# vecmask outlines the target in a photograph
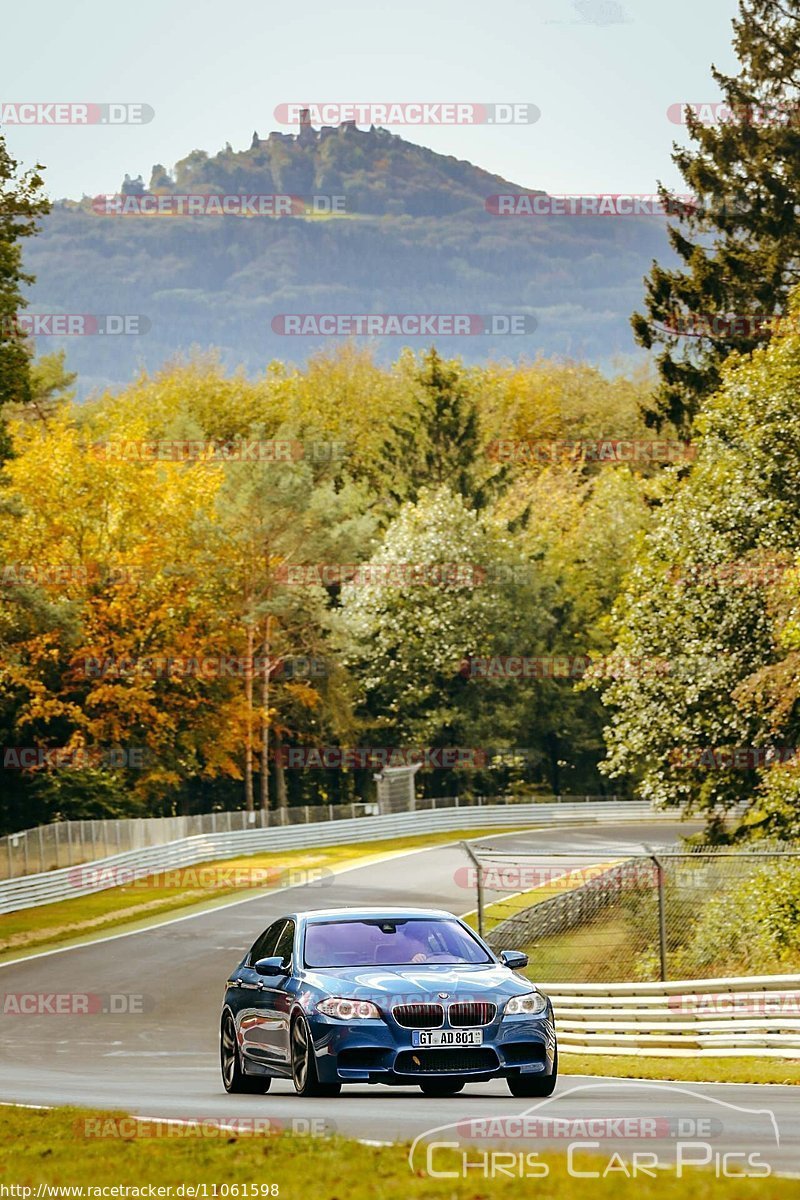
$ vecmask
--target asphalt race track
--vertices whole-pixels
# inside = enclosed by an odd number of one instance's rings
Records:
[[[717,1156],[730,1151],[756,1153],[775,1170],[800,1173],[800,1092],[794,1087],[735,1085],[670,1085],[562,1075],[555,1096],[546,1102],[513,1099],[503,1081],[468,1086],[461,1094],[445,1099],[425,1098],[417,1087],[346,1086],[338,1099],[300,1100],[288,1081],[274,1081],[267,1096],[229,1096],[223,1091],[218,1064],[218,1022],[226,975],[257,936],[275,917],[296,910],[344,905],[392,903],[428,905],[465,913],[475,907],[474,894],[456,882],[456,871],[467,863],[461,847],[451,844],[344,871],[323,882],[260,895],[196,915],[178,917],[151,928],[0,965],[1,993],[86,993],[144,997],[144,1011],[74,1015],[3,1015],[0,1019],[0,1100],[34,1105],[71,1104],[118,1109],[151,1117],[232,1119],[271,1118],[301,1129],[304,1124],[374,1141],[411,1140],[434,1127],[483,1118],[509,1118],[533,1110],[542,1118],[654,1118],[653,1132],[621,1142],[619,1128],[601,1141],[598,1153],[658,1152],[664,1162],[674,1161],[677,1141],[703,1141]],[[687,827],[660,823],[542,829],[488,837],[485,844],[541,854],[542,864],[552,852],[595,855],[599,863],[639,847],[672,844]],[[536,1140],[519,1145],[524,1151],[565,1143],[543,1125]],[[487,1126],[486,1135],[508,1143],[509,1127]],[[439,1141],[456,1140],[455,1130],[444,1128],[434,1135]],[[560,858],[553,863],[566,870],[570,863]]]

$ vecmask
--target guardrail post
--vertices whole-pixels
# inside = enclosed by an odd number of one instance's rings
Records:
[[[660,978],[662,982],[667,981],[667,946],[665,904],[664,869],[662,863],[649,846],[643,845],[649,854],[652,861],[655,865],[658,890],[659,951],[660,955]]]
[[[477,911],[478,927],[479,936],[484,937],[484,907],[483,884],[482,874],[480,864],[471,847],[466,841],[462,841],[461,845],[476,870]]]

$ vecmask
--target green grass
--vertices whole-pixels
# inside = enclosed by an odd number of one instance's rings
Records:
[[[635,978],[634,971],[639,954],[648,946],[640,931],[632,927],[630,919],[625,912],[605,913],[600,918],[556,936],[541,939],[526,947],[519,947],[529,955],[531,969],[539,979],[549,982],[602,982],[625,981]]]
[[[800,1050],[795,1060],[762,1059],[743,1057],[684,1058],[614,1055],[583,1055],[560,1051],[560,1069],[564,1074],[608,1076],[627,1078],[668,1080],[682,1082],[703,1082],[800,1085]]]
[[[161,877],[149,877],[147,886],[129,885],[111,888],[74,899],[0,915],[0,961],[27,952],[50,948],[89,935],[93,935],[145,920],[151,920],[199,905],[209,905],[256,894],[258,888],[185,886],[158,886]],[[261,891],[282,881],[277,872],[306,869],[331,869],[360,862],[366,863],[383,854],[436,845],[501,832],[512,832],[506,827],[490,827],[483,830],[452,831],[338,846],[258,854],[200,864],[195,868],[183,868],[183,872],[243,869],[272,870],[276,872],[275,882],[261,885]],[[319,906],[324,905],[326,888],[319,886]],[[465,891],[465,908],[472,897]],[[82,868],[91,870],[92,864],[86,863]]]
[[[408,1164],[408,1145],[371,1146],[339,1137],[303,1137],[289,1133],[200,1137],[195,1133],[180,1137],[88,1137],[83,1134],[85,1119],[101,1118],[97,1129],[120,1129],[109,1119],[112,1114],[77,1109],[31,1110],[0,1107],[0,1184],[34,1188],[41,1183],[52,1187],[87,1186],[169,1187],[206,1185],[208,1198],[213,1197],[212,1185],[230,1185],[229,1196],[261,1196],[270,1196],[270,1184],[282,1200],[419,1200],[430,1197],[445,1200],[519,1200],[522,1196],[545,1200],[584,1200],[588,1181],[567,1175],[564,1154],[548,1153],[536,1160],[548,1166],[546,1177],[485,1179],[477,1170],[468,1170],[468,1179],[433,1179],[424,1172],[424,1153],[413,1171]],[[797,1180],[718,1179],[708,1171],[690,1170],[680,1179],[665,1170],[656,1177],[625,1178],[617,1165],[606,1177],[590,1180],[592,1195],[648,1200],[746,1200],[750,1197],[782,1200],[797,1195]],[[462,1164],[458,1152],[438,1151],[433,1164],[438,1171],[458,1170]],[[576,1167],[603,1172],[612,1155],[596,1158],[576,1156]],[[442,1103],[429,1101],[432,1125],[442,1122]]]

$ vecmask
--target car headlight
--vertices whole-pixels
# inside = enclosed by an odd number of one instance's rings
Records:
[[[518,1014],[533,1015],[543,1013],[547,1007],[547,999],[543,994],[537,991],[534,991],[513,997],[506,1004],[504,1015],[513,1015]]]
[[[317,1010],[327,1016],[343,1020],[379,1018],[380,1012],[376,1005],[368,1001],[334,997],[320,1002],[317,1006]]]

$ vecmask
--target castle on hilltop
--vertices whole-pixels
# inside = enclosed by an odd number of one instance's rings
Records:
[[[305,144],[309,144],[321,141],[330,136],[357,130],[356,120],[344,121],[339,125],[323,126],[317,131],[311,126],[310,110],[306,108],[300,111],[300,128],[297,134],[276,132],[270,132],[268,139],[260,139],[257,130],[253,132],[250,150],[266,147],[269,143],[282,142]]]

